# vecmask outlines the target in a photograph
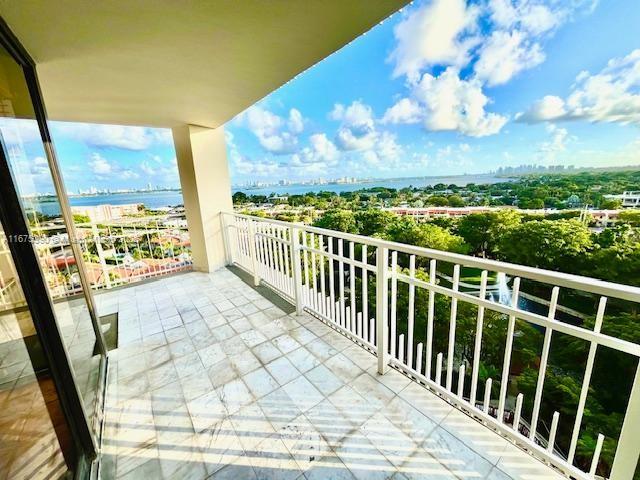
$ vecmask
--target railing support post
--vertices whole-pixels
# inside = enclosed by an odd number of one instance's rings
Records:
[[[299,236],[299,230],[293,225],[289,228],[289,232],[291,244],[291,252],[295,298],[296,304],[296,313],[299,315],[303,314],[304,308],[302,286],[302,278]]]
[[[631,479],[634,475],[640,456],[640,435],[637,428],[640,424],[640,361],[639,361],[622,427],[610,475],[610,479],[614,480],[623,479]]]
[[[376,282],[376,336],[377,348],[378,370],[378,374],[385,374],[388,369],[389,358],[388,349],[388,278],[389,276],[388,263],[389,252],[387,247],[378,246],[376,256],[376,265],[377,269]]]
[[[223,212],[221,212],[220,217],[225,253],[225,260],[227,265],[233,265],[233,259],[231,250],[231,246],[229,236],[229,227],[227,219],[227,215]]]
[[[260,276],[258,270],[257,258],[256,253],[256,238],[254,224],[253,220],[247,220],[247,231],[248,235],[249,251],[251,263],[251,267],[253,275],[253,280],[254,286],[260,286]]]

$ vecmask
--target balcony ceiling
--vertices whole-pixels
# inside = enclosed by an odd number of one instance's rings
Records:
[[[88,2],[84,0],[53,2],[49,0],[25,0],[0,3],[0,13],[37,63],[41,86],[50,119],[59,120],[169,127],[187,123],[209,127],[217,127],[289,80],[343,46],[406,4],[408,0],[243,0],[187,1],[153,0]]]

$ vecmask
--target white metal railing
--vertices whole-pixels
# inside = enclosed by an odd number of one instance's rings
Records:
[[[631,302],[636,308],[640,302],[640,289],[583,277],[433,250],[373,238],[234,213],[222,215],[228,261],[251,273],[256,285],[262,281],[296,305],[297,312],[308,311],[378,356],[378,371],[383,374],[391,364],[425,385],[452,404],[572,478],[591,478],[595,476],[604,439],[599,435],[590,467],[584,471],[574,465],[597,349],[606,347],[631,356],[635,362],[640,356],[640,345],[601,332],[608,300]],[[569,452],[566,458],[556,444],[556,433],[561,420],[557,411],[548,419],[550,426],[541,433],[541,407],[553,333],[561,333],[586,342],[589,347],[576,411],[570,420],[571,438],[563,450]],[[517,321],[524,321],[544,331],[536,390],[528,423],[523,417],[523,393],[515,393],[515,406],[507,411],[508,390]],[[610,474],[612,479],[629,479],[633,477],[640,451],[640,365],[636,370]],[[479,375],[485,317],[489,311],[504,315],[507,330],[502,369],[498,379],[489,378],[481,385]],[[592,330],[556,319],[560,289],[588,293],[596,297],[595,326]],[[471,365],[461,360],[456,348],[456,325],[459,302],[477,306],[476,325]],[[519,307],[520,289],[524,282],[543,283],[551,288],[545,316]],[[436,294],[449,299],[448,334],[444,351],[435,351],[434,322]],[[511,276],[510,301],[487,298],[488,272]],[[461,267],[481,269],[480,283],[476,292],[463,291],[460,285]],[[450,284],[438,280],[438,269],[443,263],[453,269]],[[426,332],[415,332],[414,315],[426,311]],[[400,311],[397,301],[399,288],[408,289],[408,305]],[[427,292],[426,304],[416,304],[419,291]],[[471,371],[470,380],[464,373],[469,367]],[[492,389],[492,382],[499,382],[499,388]],[[405,267],[400,268],[399,255]]]
[[[167,218],[147,216],[127,218],[105,222],[96,222],[75,224],[89,282],[93,289],[108,289],[163,275],[192,269],[191,249],[187,229],[181,225],[166,224]],[[79,293],[82,289],[74,257],[64,225],[49,227],[32,227],[33,240],[52,298],[59,298]],[[12,261],[0,263],[0,310],[15,308],[24,303],[15,282],[16,275],[12,268]],[[0,258],[10,255],[5,235],[0,231]]]

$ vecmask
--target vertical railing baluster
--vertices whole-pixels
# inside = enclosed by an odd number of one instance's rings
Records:
[[[457,394],[459,398],[463,399],[464,391],[465,366],[464,364],[461,364],[459,368],[458,377],[458,381]]]
[[[456,330],[457,310],[457,298],[453,297],[451,299],[449,332],[447,360],[446,383],[446,389],[452,392],[452,386],[453,364],[455,349]],[[460,265],[456,264],[454,267],[452,289],[456,293],[459,287],[460,269]]]
[[[387,323],[388,309],[388,249],[378,245],[376,255],[376,326],[378,366],[378,373],[385,374],[388,368],[388,355],[387,351],[388,339],[388,327]]]
[[[555,411],[553,415],[550,430],[548,441],[547,450],[549,453],[553,453],[558,425],[559,419],[559,412]]]
[[[280,282],[280,291],[286,291],[286,286],[284,272],[284,259],[283,244],[280,240],[280,234],[281,228],[277,224],[274,228],[274,245],[276,249],[279,262],[278,275]]]
[[[356,321],[357,315],[355,284],[355,249],[354,242],[349,242],[349,252],[350,266],[349,273],[350,303],[351,316],[352,323],[351,328],[352,334],[356,329]]]
[[[290,254],[289,244],[284,242],[287,242],[287,236],[286,232],[283,227],[280,231],[280,237],[283,242],[282,243],[284,252],[285,268],[285,277],[287,289],[285,291],[291,294],[291,284],[290,263],[291,259]]]
[[[308,257],[308,253],[306,249],[307,245],[307,232],[303,230],[302,233],[302,245],[303,249],[302,260],[304,268],[304,286],[303,291],[304,293],[305,305],[310,305],[309,298],[309,272]]]
[[[269,258],[271,278],[271,285],[276,287],[277,283],[277,278],[276,274],[277,262],[275,258],[272,239],[271,238],[271,226],[267,224],[265,226],[265,240],[268,252]]]
[[[435,306],[435,293],[433,290],[429,290],[427,327],[426,339],[425,370],[425,376],[429,379],[431,379],[432,362],[433,336],[434,308]],[[437,266],[435,258],[430,261],[429,278],[429,282],[432,286],[436,284],[436,268]]]
[[[329,266],[329,288],[330,302],[329,300],[331,314],[330,317],[335,323],[337,313],[335,307],[335,283],[333,250],[334,238],[332,237],[328,237]]]
[[[368,321],[369,325],[369,342],[372,344],[377,345],[376,338],[375,320],[372,316]]]
[[[247,269],[247,264],[246,260],[248,256],[245,246],[246,232],[248,221],[247,219],[242,219],[240,223],[242,225],[239,231],[239,252],[241,252],[240,256],[242,259],[241,264]],[[138,235],[134,225],[134,234]],[[138,243],[139,248],[139,242],[137,239]]]
[[[530,438],[535,439],[544,386],[545,379],[551,341],[553,329],[549,326],[545,329],[542,352],[539,369],[538,377],[531,423]],[[548,320],[554,321],[559,292],[559,287],[553,287],[548,316]]]
[[[435,383],[440,386],[443,384],[441,384],[442,370],[443,356],[442,352],[441,352],[437,354],[436,361]]]
[[[260,276],[258,270],[255,243],[256,238],[254,228],[254,222],[250,220],[248,221],[249,251],[251,263],[251,269],[253,276],[253,282],[254,286],[260,285]]]
[[[519,431],[519,426],[520,422],[523,403],[523,394],[519,393],[516,398],[516,403],[513,424],[513,428],[516,432],[517,434]]]
[[[397,251],[393,251],[391,258],[391,288],[390,331],[389,339],[390,345],[390,353],[391,357],[396,358],[396,346],[397,342],[396,333],[397,305]]]
[[[473,362],[471,380],[470,399],[469,401],[471,405],[475,405],[479,372],[482,337],[483,333],[484,307],[478,306],[474,348]],[[486,299],[486,294],[488,275],[487,270],[483,270],[481,274],[481,281],[479,293],[479,297],[482,301]]]
[[[589,475],[594,479],[595,475],[599,461],[599,458],[601,453],[604,437],[602,434],[599,434],[597,438],[596,445],[593,456],[589,472]],[[612,475],[611,478],[614,479],[619,478]],[[630,476],[625,478],[631,478]]]
[[[423,347],[423,343],[418,343],[417,347],[415,369],[418,374],[422,374],[422,359]]]
[[[223,235],[223,243],[225,254],[225,261],[226,265],[233,265],[232,253],[232,249],[229,236],[229,230],[230,228],[228,218],[228,214],[224,213],[221,213],[220,216],[221,227]],[[125,249],[126,252],[126,241],[124,241]]]
[[[581,427],[582,420],[587,396],[594,365],[597,348],[597,343],[592,341],[589,350],[578,404],[570,444],[569,452],[567,458],[567,462],[572,466],[574,458]],[[607,301],[607,297],[601,297],[599,303],[596,315],[594,330],[596,334],[600,333],[606,308]]]
[[[368,326],[369,322],[368,307],[368,287],[367,282],[368,282],[367,257],[367,245],[363,243],[362,248],[362,262],[363,264],[361,278],[362,276],[362,307],[363,325],[364,329],[363,334],[363,338],[370,340],[369,335]]]
[[[491,397],[492,379],[490,378],[486,380],[485,387],[484,397],[483,408],[483,412],[488,415],[489,411],[490,401]]]
[[[269,230],[270,232],[269,226],[265,224],[263,240],[264,240],[265,248],[267,252],[268,262],[269,277],[271,285],[275,285],[276,281],[275,276],[275,265],[273,257],[273,252],[271,247],[271,243],[269,237]]]
[[[313,295],[312,307],[315,311],[319,311],[319,307],[317,304],[317,277],[316,256],[315,252],[311,251],[310,254],[311,263],[312,285]],[[311,248],[315,250],[316,242],[316,235],[311,232],[310,237]]]
[[[324,236],[319,234],[319,250],[323,253],[319,257],[320,280],[321,300],[320,308],[321,312],[324,316],[330,316],[326,308],[327,303],[326,300],[325,272]]]
[[[344,276],[344,264],[343,260],[344,256],[343,244],[343,240],[339,238],[338,245],[338,253],[339,261],[338,265],[339,273],[339,306],[340,304],[339,313],[339,324],[345,327],[345,299]]]
[[[273,284],[272,271],[270,263],[270,258],[266,238],[266,229],[264,224],[260,224],[260,242],[264,264],[264,277],[268,283]]]
[[[415,298],[415,286],[412,282],[415,278],[415,255],[411,255],[409,259],[409,275],[410,279],[409,288],[408,309],[407,340],[407,364],[410,368],[414,368],[413,362],[414,322]]]

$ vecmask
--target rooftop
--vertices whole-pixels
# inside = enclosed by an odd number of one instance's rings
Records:
[[[111,352],[106,406],[102,471],[103,478],[203,478],[352,479],[391,478],[399,480],[423,478],[506,479],[565,478],[408,377],[393,369],[382,376],[377,373],[376,357],[309,313],[297,316],[289,306],[248,284],[231,270],[223,269],[211,274],[191,272],[117,290],[101,292],[96,298],[100,314],[119,313],[119,348]]]

